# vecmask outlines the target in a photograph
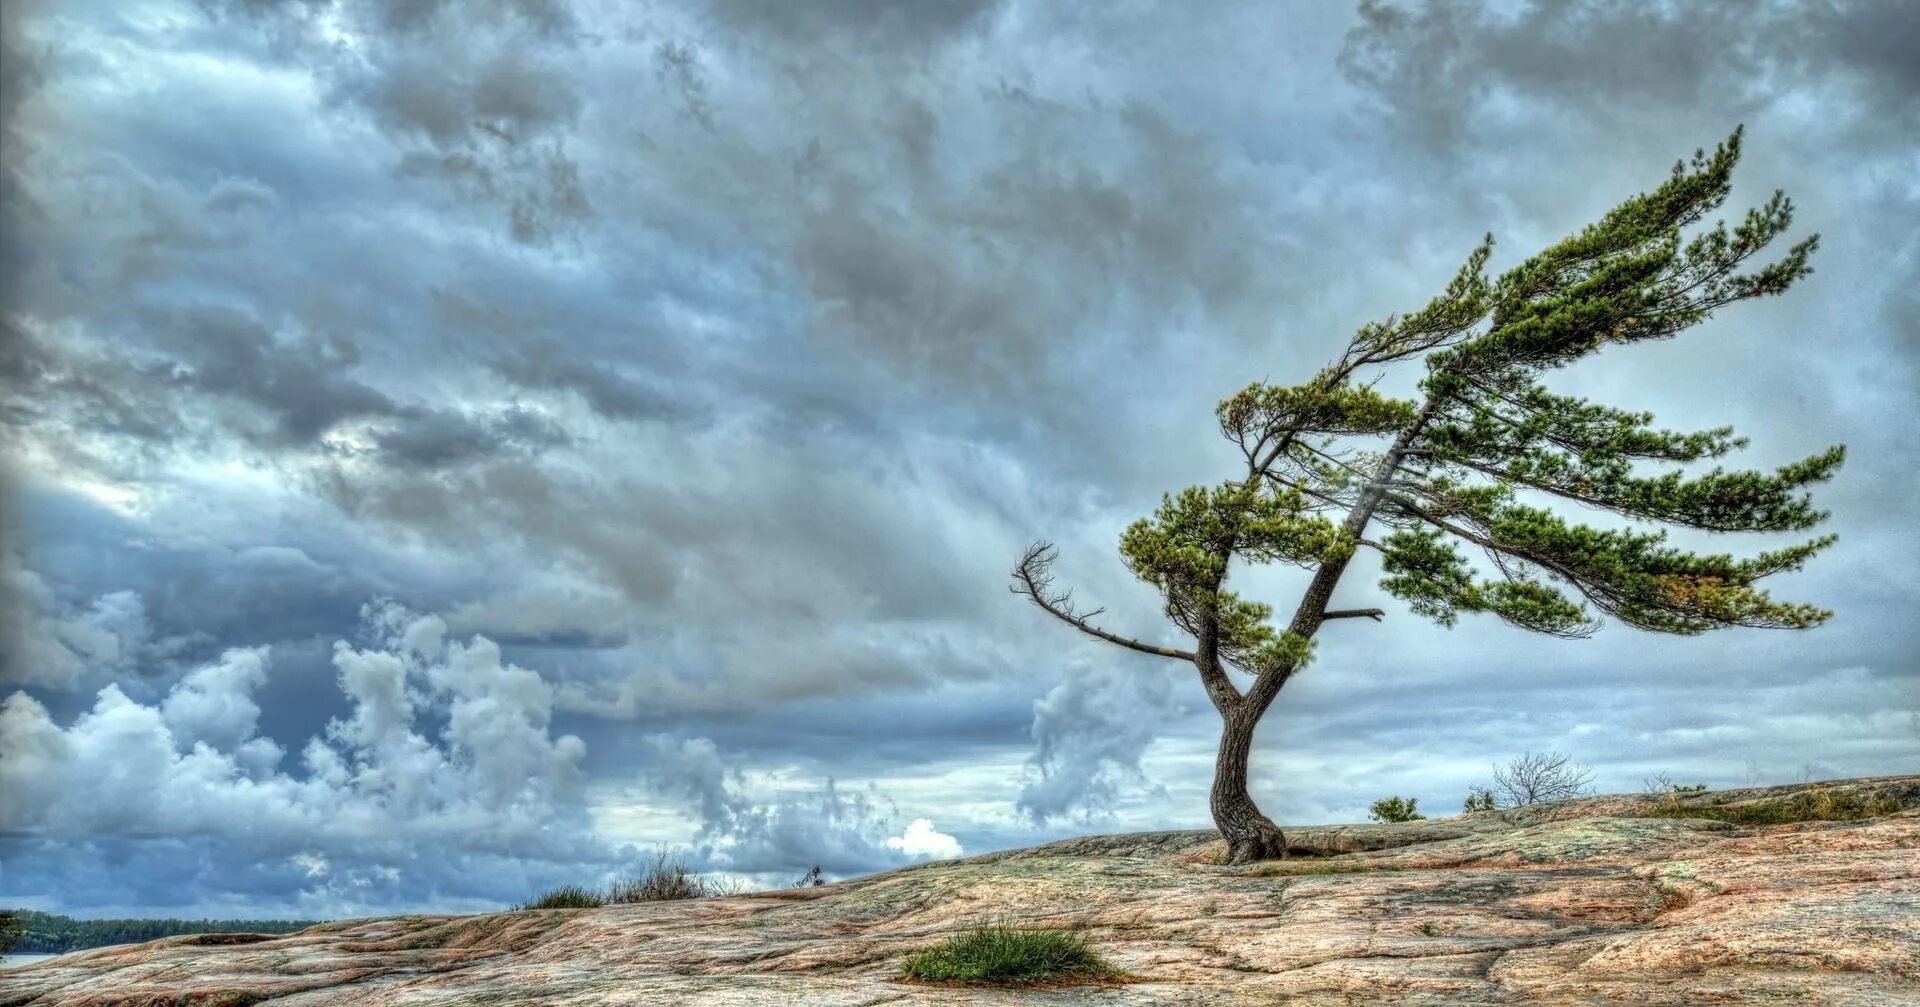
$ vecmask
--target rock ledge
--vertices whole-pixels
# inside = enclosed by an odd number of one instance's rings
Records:
[[[1865,820],[1748,826],[1707,818],[1644,817],[1661,798],[1615,795],[1563,803],[1521,815],[1481,815],[1395,825],[1288,829],[1290,840],[1351,853],[1233,868],[1215,865],[1220,845],[1212,832],[1171,832],[1083,838],[902,870],[814,888],[687,902],[467,916],[413,916],[331,923],[288,936],[183,937],[72,954],[0,975],[0,1007],[124,1005],[577,1005],[1290,1004],[1732,1004],[1887,1005],[1920,1003],[1920,811],[1906,810]],[[1142,982],[1033,992],[931,988],[894,982],[902,956],[986,919],[1086,928],[1102,954]],[[1813,791],[1920,806],[1920,776],[1882,778],[1686,795],[1682,807],[1729,808]]]

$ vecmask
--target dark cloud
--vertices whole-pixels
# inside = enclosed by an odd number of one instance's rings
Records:
[[[1462,0],[1431,0],[1410,4],[1363,0],[1340,63],[1343,71],[1389,104],[1412,134],[1433,141],[1448,141],[1499,113],[1493,97],[1548,104],[1606,120],[1617,129],[1632,131],[1634,119],[1649,112],[1664,119],[1689,108],[1708,108],[1738,118],[1763,115],[1770,106],[1813,99],[1826,105],[1831,115],[1887,130],[1915,123],[1913,62],[1893,56],[1920,40],[1909,8],[1895,0],[1808,4],[1779,0],[1741,4],[1636,3],[1618,0],[1525,3],[1510,12]]]
[[[847,35],[862,36],[883,47],[919,46],[942,41],[975,26],[1003,5],[1001,0],[930,0],[909,4],[888,3],[883,0],[837,0],[808,4],[790,4],[772,0],[712,0],[708,9],[713,17],[728,27],[766,34],[786,45],[820,44],[824,36]]]
[[[1163,667],[1139,667],[1141,660],[1075,675],[1035,702],[1031,732],[1037,746],[1031,762],[1038,776],[1023,787],[1015,803],[1018,809],[1042,826],[1054,818],[1078,817],[1089,820],[1111,815],[1122,787],[1149,785],[1140,760],[1158,733],[1158,721],[1178,717],[1170,681]],[[1154,718],[1142,717],[1142,711],[1155,711]]]

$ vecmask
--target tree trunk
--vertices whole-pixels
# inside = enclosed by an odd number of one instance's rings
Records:
[[[1228,714],[1224,720],[1210,800],[1212,815],[1227,844],[1229,864],[1243,864],[1258,860],[1284,858],[1287,845],[1282,831],[1256,807],[1247,790],[1248,758],[1257,719]]]

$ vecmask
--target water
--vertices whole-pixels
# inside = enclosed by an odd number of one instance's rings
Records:
[[[50,954],[19,954],[9,953],[0,955],[0,969],[7,969],[26,965],[56,957]]]

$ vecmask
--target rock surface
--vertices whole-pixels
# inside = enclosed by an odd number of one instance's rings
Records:
[[[1291,841],[1353,852],[1233,868],[1214,865],[1221,844],[1207,831],[1088,838],[922,866],[820,887],[695,901],[468,916],[412,916],[325,924],[294,935],[187,937],[75,953],[0,975],[0,1007],[16,1005],[491,1005],[1264,1004],[1920,1004],[1920,810],[1865,819],[1747,827],[1709,819],[1643,816],[1664,798],[1629,796],[1577,800],[1523,814],[1480,815],[1398,825],[1288,830]],[[1137,978],[1126,985],[1030,991],[936,989],[896,982],[902,956],[986,920],[1085,928],[1099,952]],[[1682,806],[1738,805],[1812,790],[1920,804],[1920,776],[1685,795]]]

